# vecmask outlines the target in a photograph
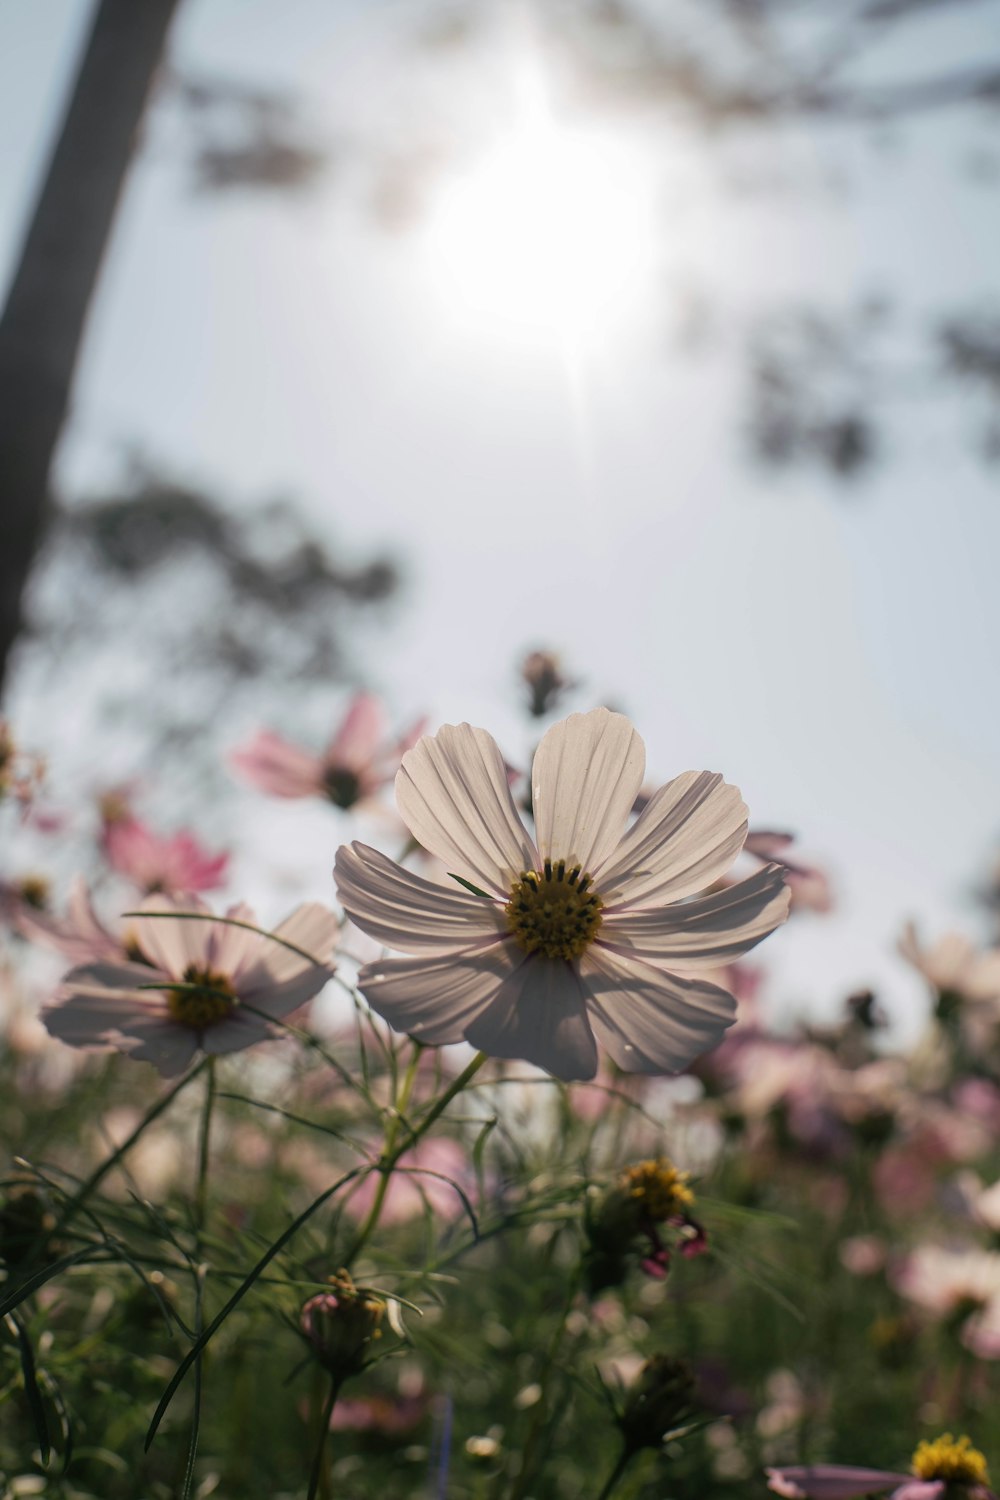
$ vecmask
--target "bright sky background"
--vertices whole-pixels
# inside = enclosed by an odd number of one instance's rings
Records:
[[[746,459],[741,339],[759,314],[787,303],[850,311],[871,293],[891,292],[899,325],[998,294],[998,184],[961,170],[988,133],[967,114],[937,113],[893,131],[768,130],[712,141],[653,111],[544,122],[543,138],[522,134],[544,105],[545,81],[522,11],[487,48],[414,50],[416,6],[355,0],[185,0],[172,42],[184,68],[292,89],[334,156],[326,182],[303,197],[190,195],[173,126],[159,118],[128,188],[92,321],[59,477],[66,493],[82,493],[116,472],[122,446],[134,443],[170,471],[234,503],[294,493],[351,558],[389,548],[408,569],[408,591],[390,626],[359,635],[359,675],[387,694],[399,716],[484,723],[515,757],[529,742],[515,706],[514,664],[526,648],[551,644],[587,686],[574,707],[605,700],[629,711],[646,739],[651,780],[707,765],[741,785],[757,826],[790,827],[833,870],[841,900],[836,917],[798,921],[766,948],[782,1007],[831,1009],[851,988],[873,983],[904,1026],[923,1010],[922,990],[892,950],[902,920],[913,915],[933,934],[956,919],[974,931],[968,892],[1000,836],[999,478],[971,454],[972,405],[911,400],[888,424],[887,450],[872,477],[847,492],[813,468],[766,474]],[[0,284],[7,273],[89,8],[85,0],[0,0]],[[502,222],[484,245],[482,217],[520,183],[531,216],[583,212],[575,237],[592,258],[581,266],[556,245],[545,281],[515,304],[497,288],[505,267],[539,268],[516,234],[484,279]],[[465,149],[427,188],[424,215],[406,232],[388,234],[371,213],[377,160],[413,151],[458,122]],[[1000,33],[997,6],[980,2],[914,25],[900,73]],[[311,861],[329,869],[337,826],[289,809]],[[694,305],[708,308],[694,350],[679,337]],[[573,185],[582,170],[600,212],[588,220]],[[551,153],[552,192],[522,169]]]

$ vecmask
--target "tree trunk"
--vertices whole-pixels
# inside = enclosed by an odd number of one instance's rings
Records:
[[[100,0],[61,131],[36,206],[0,322],[0,690],[12,645],[20,629],[22,593],[49,509],[49,477],[53,456],[68,408],[72,380],[90,303],[121,190],[168,26],[179,0]]]

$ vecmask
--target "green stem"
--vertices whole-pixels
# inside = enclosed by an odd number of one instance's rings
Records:
[[[617,1486],[633,1456],[632,1451],[626,1448],[621,1453],[613,1469],[601,1490],[597,1500],[608,1500]]]
[[[340,1390],[340,1381],[332,1379],[329,1392],[319,1417],[319,1426],[316,1451],[310,1478],[307,1500],[316,1500],[317,1495],[323,1500],[329,1500],[332,1495],[329,1466],[326,1460],[327,1448],[330,1425],[334,1408]]]
[[[211,1056],[205,1059],[206,1088],[199,1131],[198,1156],[198,1168],[195,1195],[195,1223],[200,1245],[200,1240],[206,1217],[208,1169],[209,1165],[211,1121],[216,1094],[216,1081],[215,1058]]]
[[[392,1172],[402,1156],[416,1145],[459,1093],[465,1088],[487,1060],[487,1055],[481,1051],[456,1078],[424,1116],[414,1125],[406,1128],[406,1135],[400,1140],[400,1132],[415,1080],[418,1062],[422,1049],[418,1044],[404,1080],[386,1136],[384,1149],[377,1168],[381,1176],[375,1198],[358,1235],[343,1261],[345,1268],[350,1266],[368,1241],[379,1221]]]
[[[205,1061],[206,1087],[199,1128],[197,1173],[194,1198],[195,1252],[193,1271],[195,1286],[195,1338],[200,1338],[203,1330],[204,1274],[208,1269],[200,1264],[203,1245],[203,1234],[207,1211],[207,1194],[211,1123],[216,1094],[216,1081],[215,1056],[209,1056]],[[203,1376],[203,1355],[199,1354],[194,1366],[194,1403],[192,1427],[181,1494],[183,1500],[188,1500],[192,1490],[200,1432]]]

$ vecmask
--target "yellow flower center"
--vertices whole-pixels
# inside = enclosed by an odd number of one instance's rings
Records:
[[[167,992],[168,1011],[174,1021],[200,1030],[209,1027],[226,1018],[232,1011],[236,1002],[236,996],[231,983],[225,975],[191,964],[184,970],[183,985],[171,986]]]
[[[983,1485],[990,1484],[985,1455],[972,1447],[970,1439],[963,1435],[955,1441],[949,1432],[932,1441],[923,1441],[918,1445],[911,1462],[912,1472],[920,1479]]]
[[[566,862],[546,860],[541,871],[526,871],[513,886],[505,909],[510,931],[516,942],[528,953],[539,953],[550,958],[569,960],[579,957],[594,939],[601,926],[602,901],[591,889],[591,877],[583,873],[579,864],[567,870]]]
[[[622,1175],[622,1186],[632,1199],[641,1205],[644,1212],[654,1223],[664,1221],[693,1203],[695,1197],[688,1184],[690,1174],[678,1171],[666,1158],[648,1159],[625,1170]]]

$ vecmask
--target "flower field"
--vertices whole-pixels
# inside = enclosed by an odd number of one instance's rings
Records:
[[[888,1494],[903,1500],[982,1500],[1000,1469],[1000,952],[955,934],[886,933],[927,989],[918,1040],[903,1046],[871,991],[844,995],[839,1018],[775,1024],[767,965],[787,922],[821,921],[836,897],[823,871],[800,860],[792,837],[756,826],[736,788],[714,773],[683,769],[660,788],[646,781],[643,741],[625,716],[600,708],[558,718],[559,664],[538,652],[524,664],[531,711],[549,726],[523,767],[483,728],[416,725],[395,737],[377,700],[358,694],[323,750],[264,730],[229,758],[248,799],[308,799],[329,834],[330,887],[292,910],[251,911],[228,880],[227,851],[205,847],[197,830],[155,831],[126,787],[95,793],[89,865],[70,882],[9,864],[0,872],[3,921],[0,1494],[79,1500],[165,1500],[174,1496],[348,1500],[671,1500]],[[55,858],[66,811],[36,747],[23,745],[5,728],[0,773],[12,850],[24,828]]]

